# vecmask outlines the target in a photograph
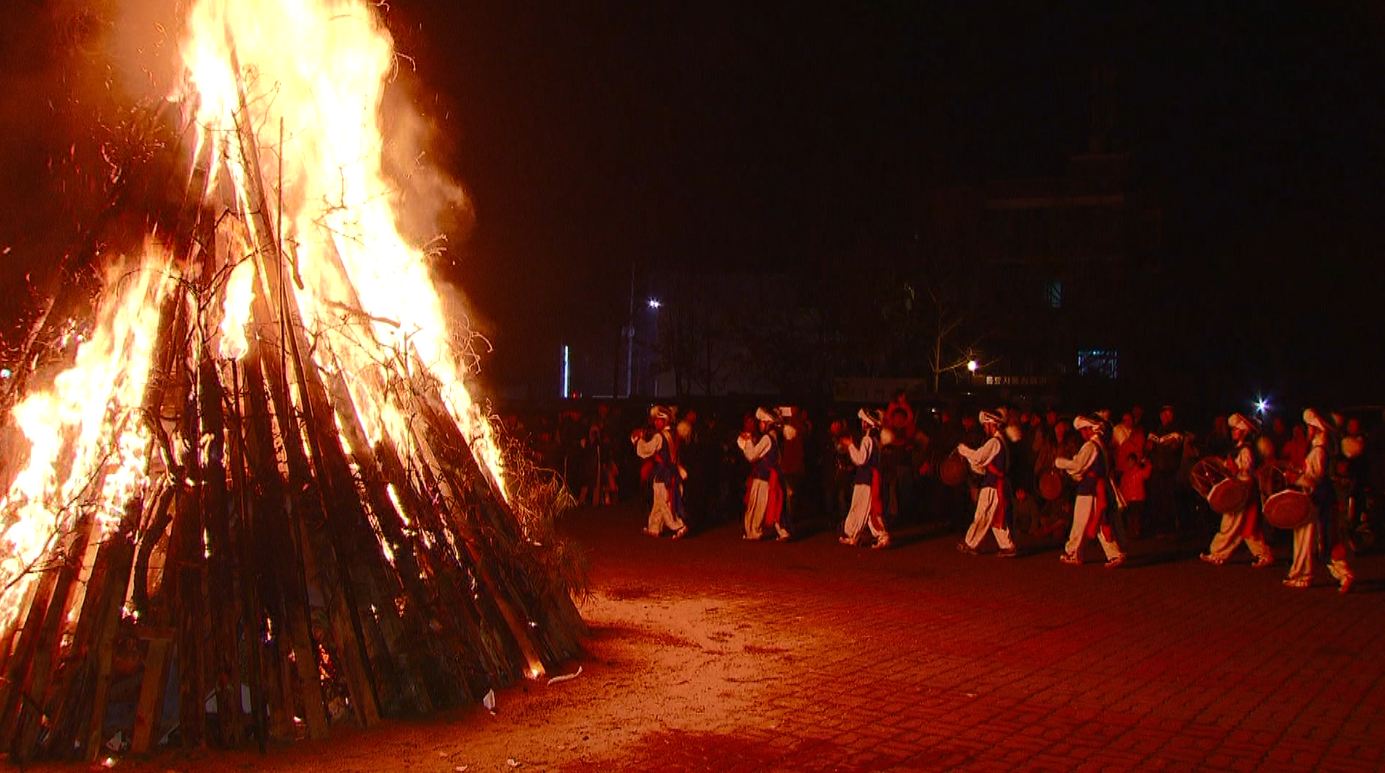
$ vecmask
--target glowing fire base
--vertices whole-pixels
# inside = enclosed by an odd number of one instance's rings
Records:
[[[464,388],[465,349],[455,345],[423,255],[395,231],[376,113],[391,49],[371,9],[362,2],[287,0],[272,5],[294,17],[282,23],[292,47],[247,20],[275,17],[253,0],[206,0],[195,5],[184,50],[191,86],[180,98],[193,163],[184,203],[138,261],[111,268],[86,339],[65,349],[50,387],[41,366],[14,381],[33,381],[9,419],[25,440],[0,511],[0,743],[15,758],[100,756],[116,729],[137,753],[168,739],[225,746],[327,734],[334,723],[370,725],[383,716],[416,714],[479,700],[490,688],[539,675],[577,652],[582,625],[570,597],[563,548],[550,535],[561,489],[539,483],[501,450],[497,433]],[[315,81],[356,75],[370,56],[384,60],[359,83],[333,92]],[[366,43],[343,47],[318,44],[353,35]]]

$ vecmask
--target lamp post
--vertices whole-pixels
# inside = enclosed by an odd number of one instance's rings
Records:
[[[659,343],[659,312],[664,304],[660,299],[650,296],[646,302],[646,306],[650,310],[653,321],[652,334],[650,340],[650,347],[657,347]],[[650,373],[652,395],[656,398],[659,397],[659,383],[657,373]]]
[[[635,334],[634,322],[635,294],[635,266],[632,261],[631,268],[629,303],[627,322],[624,331],[626,354],[626,386],[625,395],[627,399],[632,396],[633,386],[633,354]]]

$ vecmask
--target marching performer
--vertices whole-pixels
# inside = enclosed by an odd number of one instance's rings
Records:
[[[1251,495],[1241,512],[1223,514],[1220,530],[1213,538],[1207,552],[1199,556],[1203,561],[1216,565],[1223,565],[1243,541],[1254,556],[1253,568],[1264,568],[1274,564],[1273,553],[1265,541],[1259,519],[1258,497]],[[1226,463],[1228,470],[1234,477],[1248,485],[1254,486],[1253,472],[1255,465],[1255,454],[1251,437],[1255,427],[1243,414],[1236,413],[1227,418],[1227,422],[1235,447]]]
[[[976,450],[960,442],[956,450],[968,460],[974,472],[983,476],[977,500],[973,522],[963,541],[958,544],[958,550],[968,554],[977,554],[979,546],[988,533],[994,534],[999,557],[1013,557],[1018,555],[1009,530],[1010,501],[1009,472],[1009,447],[1004,438],[1001,416],[984,410],[978,417],[989,439]]]
[[[673,531],[673,539],[681,539],[687,534],[681,490],[682,482],[685,473],[677,458],[677,447],[669,427],[673,417],[670,408],[655,405],[650,412],[652,426],[635,432],[630,436],[637,455],[648,464],[653,491],[653,501],[645,532],[649,536],[658,538],[666,529]]]
[[[1074,458],[1059,458],[1054,461],[1055,466],[1066,471],[1077,482],[1071,530],[1061,559],[1064,563],[1081,564],[1080,551],[1086,540],[1095,536],[1105,554],[1107,568],[1116,568],[1125,562],[1126,556],[1115,540],[1108,515],[1111,498],[1108,483],[1109,468],[1101,440],[1101,420],[1078,415],[1073,424],[1083,437],[1084,443]]]
[[[859,442],[844,440],[850,460],[855,466],[850,504],[844,525],[844,534],[838,540],[844,544],[853,545],[859,544],[863,531],[867,525],[875,541],[873,548],[886,548],[891,540],[883,520],[883,509],[881,497],[881,478],[879,469],[880,449],[878,435],[883,418],[882,411],[861,409],[858,414],[861,424],[862,436]]]
[[[1328,473],[1327,442],[1327,423],[1319,413],[1310,408],[1303,412],[1303,420],[1308,428],[1310,446],[1301,475],[1295,485],[1310,496],[1317,508],[1317,516],[1294,530],[1294,544],[1293,561],[1288,578],[1283,582],[1287,587],[1306,588],[1312,584],[1315,561],[1325,555],[1329,572],[1338,581],[1340,593],[1347,593],[1354,582],[1354,576],[1346,561],[1346,547],[1336,532],[1335,497]]]
[[[764,527],[774,527],[778,541],[787,541],[791,536],[781,522],[783,507],[783,488],[779,466],[780,442],[775,429],[780,420],[776,413],[762,407],[756,409],[755,416],[758,423],[759,438],[755,440],[749,432],[741,433],[737,442],[746,459],[751,463],[751,474],[747,486],[743,539],[756,540],[762,539]]]

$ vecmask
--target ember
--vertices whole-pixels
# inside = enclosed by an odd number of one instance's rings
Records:
[[[394,60],[392,43],[372,8],[360,0],[201,0],[192,6],[180,50],[187,82],[172,99],[180,108],[188,199],[172,235],[150,236],[142,253],[111,264],[89,327],[77,325],[50,385],[28,355],[34,385],[15,405],[11,417],[27,448],[0,507],[0,740],[19,757],[101,754],[113,684],[139,675],[131,749],[146,751],[165,733],[164,685],[171,673],[178,686],[177,731],[184,744],[224,743],[294,737],[296,717],[318,738],[337,720],[369,725],[383,715],[417,713],[476,700],[495,685],[544,675],[546,667],[575,653],[580,626],[548,520],[564,495],[556,485],[536,485],[526,470],[508,468],[500,437],[465,384],[472,356],[464,330],[450,322],[424,252],[399,232],[397,190],[385,172],[380,106]]]

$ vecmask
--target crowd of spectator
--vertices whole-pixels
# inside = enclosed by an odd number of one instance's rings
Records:
[[[1174,406],[1163,405],[1151,413],[1138,403],[1121,412],[1095,411],[1111,425],[1105,441],[1114,468],[1112,479],[1127,503],[1117,525],[1127,539],[1214,532],[1216,517],[1190,484],[1190,470],[1201,457],[1230,455],[1233,444],[1225,413],[1197,427],[1183,423]],[[884,517],[888,525],[924,524],[947,530],[963,529],[971,519],[977,483],[954,452],[959,442],[975,448],[986,440],[973,408],[955,404],[917,409],[902,391],[884,407],[880,463]],[[511,433],[525,443],[538,466],[560,473],[581,505],[602,506],[649,496],[629,436],[648,422],[648,405],[634,401],[567,403],[556,412],[514,410],[501,416]],[[849,506],[854,469],[841,439],[860,433],[854,404],[809,409],[782,405],[780,470],[785,488],[784,522],[796,536],[816,529],[838,529]],[[1032,544],[1062,540],[1072,515],[1073,481],[1054,469],[1054,459],[1074,456],[1083,442],[1072,426],[1072,415],[1052,406],[1001,408],[1010,450],[1014,532]],[[741,517],[749,465],[735,440],[755,427],[754,404],[707,402],[678,408],[673,423],[679,462],[688,472],[682,491],[687,518],[693,532]],[[1359,416],[1336,416],[1332,477],[1341,504],[1364,530],[1368,494],[1382,490],[1382,458]],[[1309,448],[1301,423],[1262,413],[1256,447],[1260,463],[1275,459],[1300,468]]]

